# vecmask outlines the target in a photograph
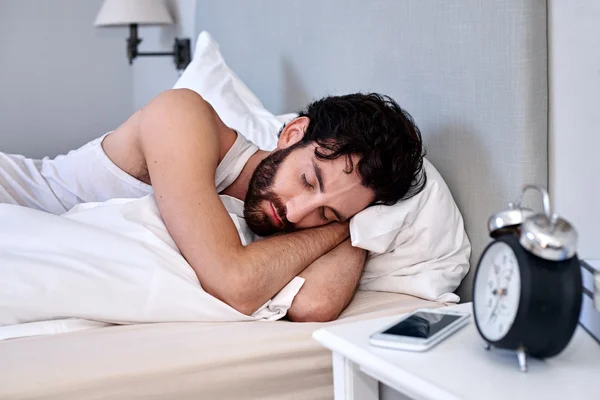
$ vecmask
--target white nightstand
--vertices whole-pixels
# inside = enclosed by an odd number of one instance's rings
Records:
[[[378,382],[382,382],[411,399],[461,400],[466,399],[480,400],[557,399],[579,400],[590,399],[600,399],[600,346],[579,326],[567,348],[558,356],[544,361],[528,358],[528,372],[520,373],[515,353],[494,349],[487,352],[483,347],[483,342],[478,334],[473,320],[458,332],[427,352],[419,353],[384,349],[371,346],[368,341],[369,335],[400,317],[396,316],[330,327],[314,332],[313,337],[333,352],[335,399],[378,400]],[[471,311],[472,304],[468,303],[450,307],[457,310]]]

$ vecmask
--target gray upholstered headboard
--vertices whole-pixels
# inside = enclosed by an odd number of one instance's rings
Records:
[[[325,95],[361,91],[378,91],[391,96],[413,115],[424,136],[428,151],[428,159],[437,167],[449,186],[466,222],[467,231],[473,245],[472,267],[459,292],[463,300],[469,300],[475,262],[488,241],[486,223],[490,214],[504,207],[507,201],[515,198],[524,182],[547,185],[547,20],[545,0],[284,0],[199,0],[197,4],[196,29],[209,31],[220,45],[225,59],[271,111],[278,114],[295,111],[311,100]]]

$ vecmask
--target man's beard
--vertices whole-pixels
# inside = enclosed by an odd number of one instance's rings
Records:
[[[293,230],[293,225],[286,219],[286,208],[282,201],[272,190],[273,183],[277,172],[282,163],[292,151],[307,144],[300,142],[287,148],[279,150],[273,152],[260,162],[255,171],[250,181],[248,191],[245,199],[244,210],[244,218],[249,228],[256,234],[260,236],[267,236],[279,232]],[[278,214],[283,223],[283,227],[275,226],[271,220],[270,213],[265,213],[264,208],[270,201]]]

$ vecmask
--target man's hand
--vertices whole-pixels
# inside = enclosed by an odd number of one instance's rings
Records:
[[[193,268],[205,290],[244,314],[251,314],[283,288],[290,280],[318,258],[335,247],[349,236],[348,223],[336,223],[261,240],[244,247],[241,243],[238,233],[216,191],[214,180],[223,138],[234,134],[220,119],[210,105],[194,92],[187,90],[171,90],[161,94],[140,111],[138,140],[161,214],[169,231],[183,255]]]
[[[294,299],[292,305],[287,314],[289,319],[296,322],[324,322],[335,320],[347,306],[353,297],[365,264],[367,252],[361,248],[352,247],[350,239],[347,239],[330,252],[324,255],[314,262],[300,274],[306,281]]]

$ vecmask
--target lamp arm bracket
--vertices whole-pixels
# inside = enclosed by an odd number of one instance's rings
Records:
[[[142,52],[138,51],[138,47],[142,40],[138,37],[137,24],[130,24],[130,35],[127,41],[127,55],[130,66],[133,62],[133,60],[139,56],[169,56],[174,57],[174,61],[177,69],[181,70],[185,69],[191,60],[191,46],[190,39],[184,38],[176,38],[175,41],[172,52]]]

